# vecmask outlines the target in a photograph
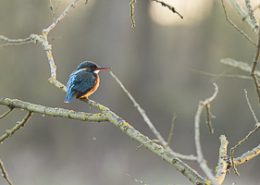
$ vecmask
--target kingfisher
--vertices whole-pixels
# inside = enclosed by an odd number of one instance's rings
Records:
[[[96,91],[99,86],[100,80],[98,73],[102,70],[108,70],[111,68],[105,67],[99,67],[98,65],[91,61],[83,61],[77,66],[76,70],[71,73],[69,77],[69,79],[66,86],[67,88],[67,93],[64,101],[65,103],[69,103],[74,99],[72,98],[86,99]]]

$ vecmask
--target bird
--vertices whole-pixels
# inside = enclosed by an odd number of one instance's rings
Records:
[[[66,87],[67,87],[67,91],[66,96],[64,102],[67,103],[71,103],[73,99],[73,98],[82,99],[86,99],[96,91],[99,86],[100,80],[100,78],[98,74],[101,70],[108,70],[111,68],[107,67],[100,67],[95,63],[91,61],[83,61],[77,66],[76,70],[71,73],[68,80]]]

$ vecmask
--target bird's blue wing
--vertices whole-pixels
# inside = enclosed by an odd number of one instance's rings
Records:
[[[78,98],[84,95],[94,87],[96,83],[96,74],[85,71],[83,71],[76,76],[74,85],[72,89],[77,92],[77,98]]]
[[[84,70],[80,70],[76,71],[71,74],[67,83],[67,94],[65,100],[65,102],[71,102],[74,96],[76,96],[78,98],[85,94],[95,85],[96,81],[96,79],[95,74],[88,72]]]

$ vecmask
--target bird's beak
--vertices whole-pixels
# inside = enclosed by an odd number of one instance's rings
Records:
[[[112,68],[108,67],[99,67],[95,70],[110,70]]]

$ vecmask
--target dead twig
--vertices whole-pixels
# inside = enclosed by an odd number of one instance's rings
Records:
[[[112,76],[122,89],[128,97],[132,102],[137,109],[140,114],[144,120],[144,121],[148,126],[152,132],[160,142],[163,146],[165,148],[170,152],[176,156],[182,159],[190,160],[194,160],[198,159],[194,156],[192,155],[185,155],[174,152],[168,145],[168,144],[165,140],[161,135],[154,125],[145,112],[143,108],[141,108],[141,107],[130,93],[124,86],[122,83],[116,76],[112,71],[110,71],[110,75]]]
[[[257,46],[251,38],[242,30],[230,19],[227,13],[226,8],[224,2],[224,0],[221,0],[221,2],[224,12],[226,20],[229,22],[232,27],[233,27],[243,36],[252,44],[255,46]]]
[[[2,161],[1,159],[0,162],[0,169],[2,173],[3,178],[4,178],[9,185],[13,185],[13,184],[8,175],[7,170],[6,170]]]
[[[258,63],[258,60],[260,52],[260,29],[258,29],[258,35],[257,44],[257,48],[254,59],[253,59],[251,71],[251,75],[254,81],[256,90],[257,92],[258,97],[259,101],[260,104],[260,86],[259,82],[257,78],[257,75],[255,73],[256,67]]]
[[[22,120],[17,122],[17,123],[12,129],[8,130],[6,130],[6,131],[0,138],[0,143],[2,144],[5,140],[11,136],[17,131],[21,128],[25,126],[25,125],[28,121],[32,114],[31,110],[30,112],[29,110],[28,112]]]
[[[135,6],[136,0],[131,0],[130,3],[130,13],[131,25],[133,29],[135,26],[135,17],[134,19],[135,11]]]
[[[176,118],[177,118],[175,113],[174,112],[172,120],[171,125],[168,136],[167,141],[168,146],[169,146],[173,137],[173,133],[175,125]]]
[[[260,123],[257,123],[255,126],[255,128],[253,130],[249,131],[249,133],[234,146],[230,149],[231,166],[232,166],[234,170],[237,175],[240,175],[236,167],[236,163],[233,161],[235,161],[234,158],[234,153],[236,149],[246,141],[248,140],[250,136],[251,136],[256,132],[257,132],[260,127]]]
[[[1,115],[0,114],[0,119],[4,118],[5,117],[14,110],[12,109],[14,108],[9,108],[9,110],[5,112]]]
[[[158,0],[150,0],[152,1],[160,4],[164,7],[166,7],[174,13],[178,15],[182,20],[183,18],[183,16],[177,11],[176,10],[174,7],[162,1]]]
[[[212,184],[216,185],[218,184],[216,179],[215,177],[208,166],[205,159],[204,158],[201,145],[200,136],[200,118],[204,107],[211,103],[216,97],[218,93],[218,87],[216,83],[213,83],[215,89],[213,95],[209,98],[205,99],[204,101],[200,101],[198,107],[195,117],[194,126],[195,124],[195,144],[197,156],[197,160],[201,168],[208,178],[212,183]]]
[[[227,157],[228,159],[227,152],[228,141],[224,135],[221,135],[219,139],[220,139],[220,145],[219,152],[218,163],[216,169],[216,178],[219,185],[223,184],[225,178],[227,173],[228,166]]]

